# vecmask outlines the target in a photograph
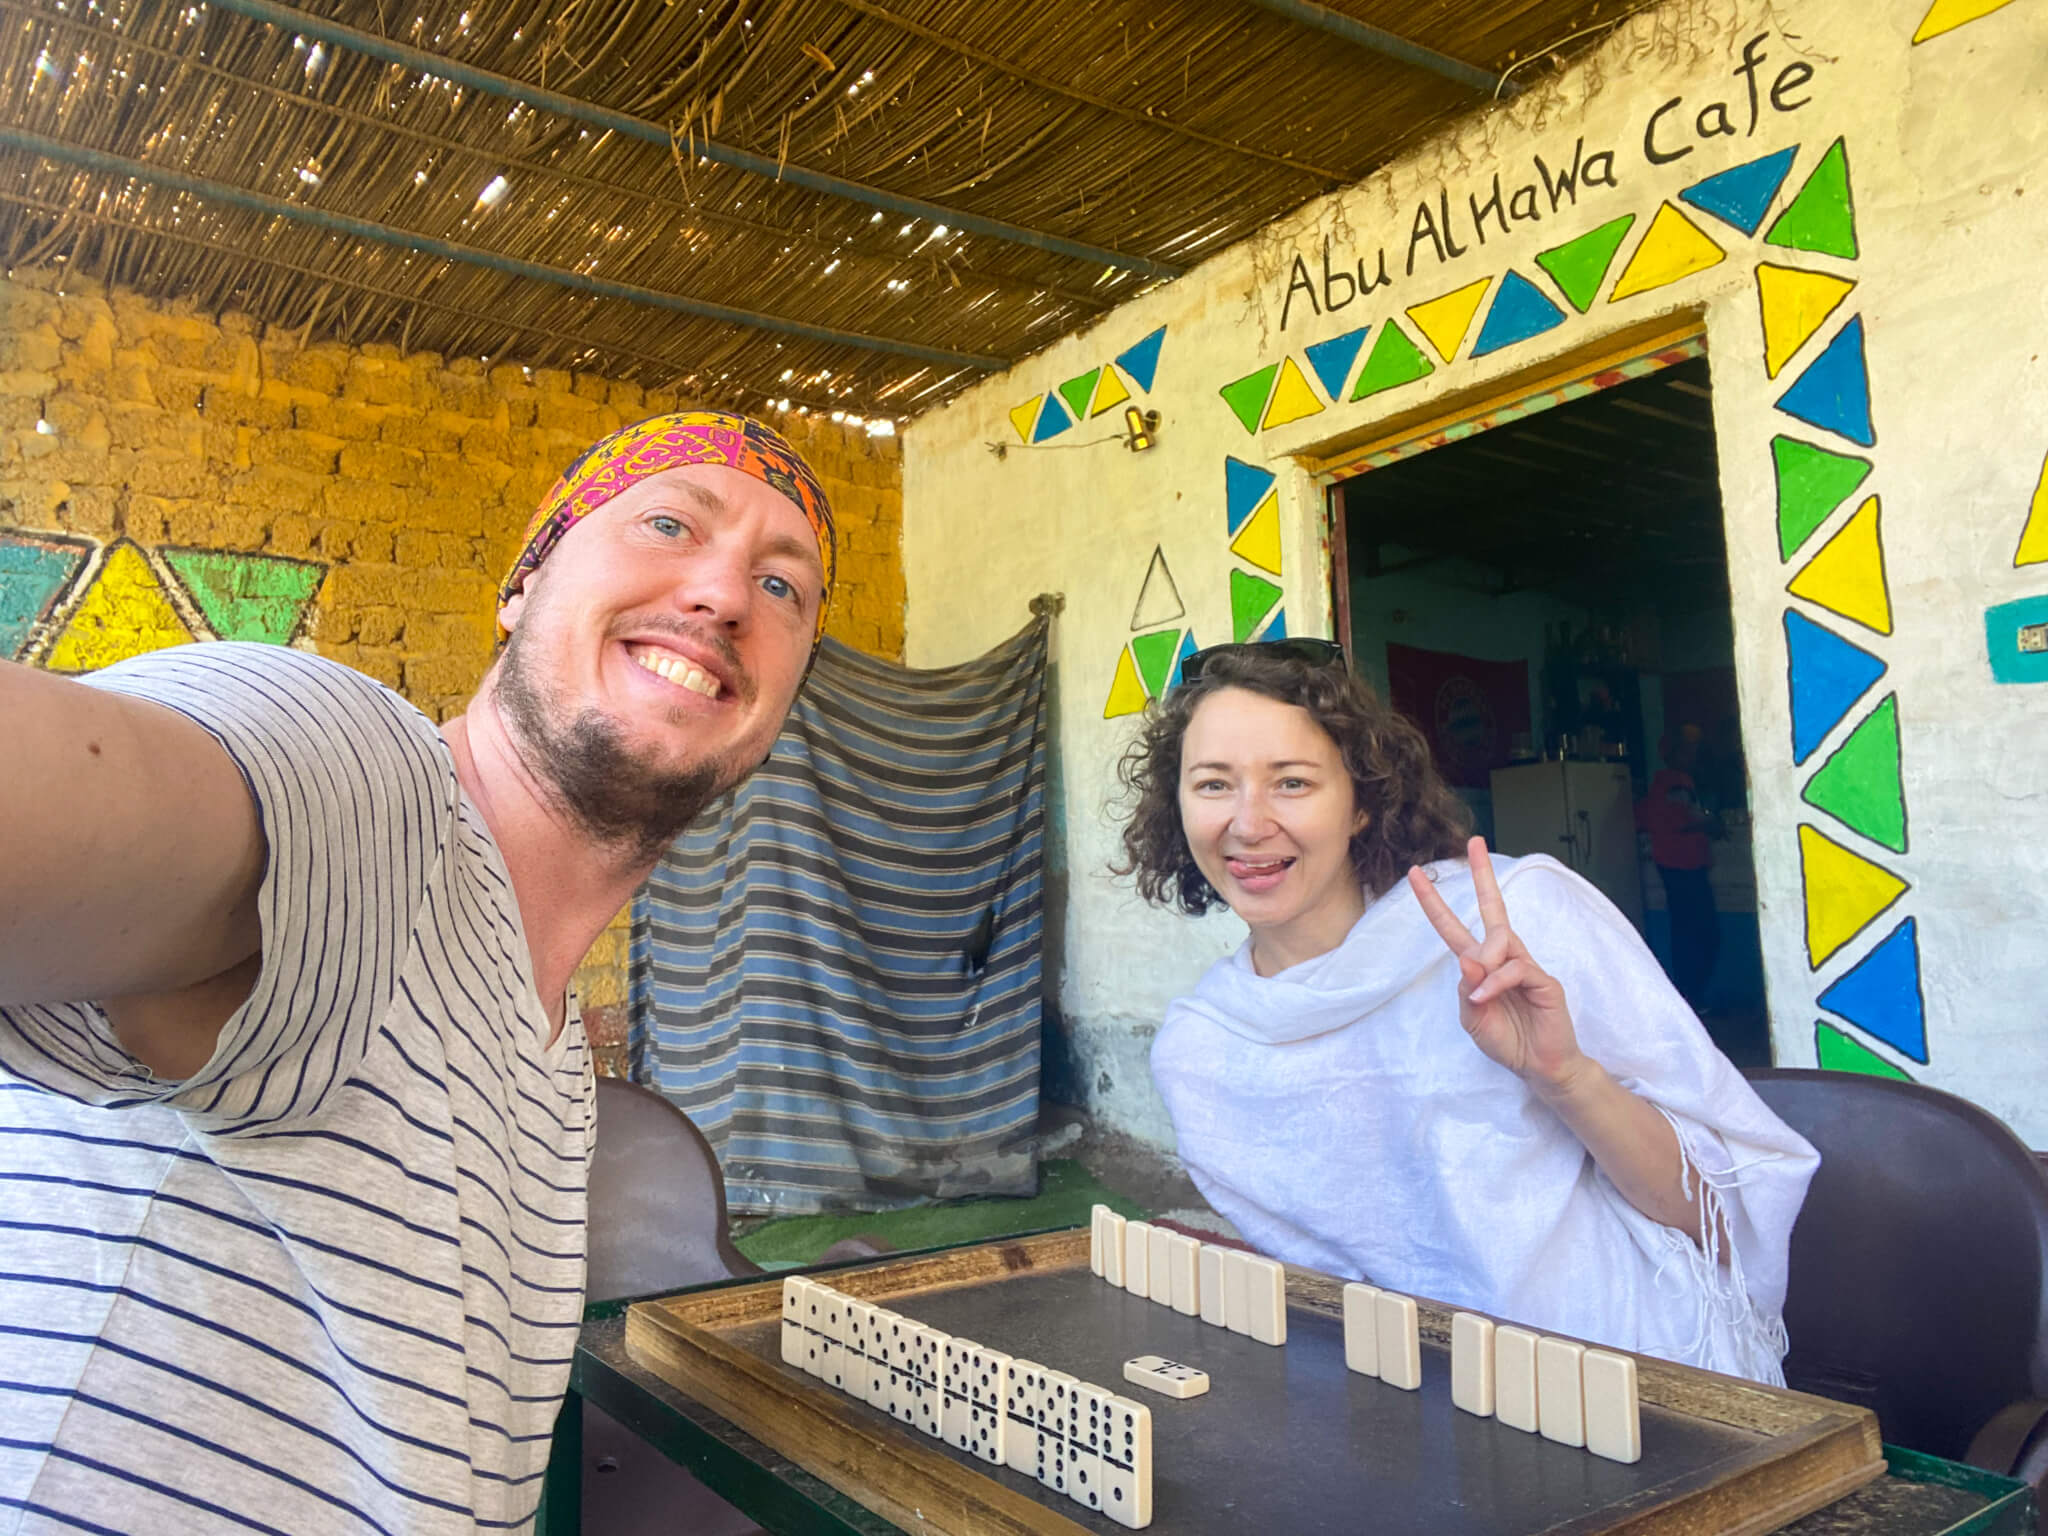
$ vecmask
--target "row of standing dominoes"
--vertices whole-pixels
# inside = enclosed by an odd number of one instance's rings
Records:
[[[1287,1319],[1283,1266],[1271,1259],[1211,1244],[1142,1221],[1128,1220],[1102,1204],[1094,1206],[1091,1224],[1090,1265],[1092,1273],[1135,1294],[1269,1345],[1285,1344]]]
[[[1640,1459],[1640,1422],[1635,1361],[1629,1357],[1508,1325],[1459,1311],[1452,1318],[1452,1399],[1459,1409],[1629,1464]],[[1350,1369],[1413,1391],[1420,1386],[1419,1325],[1414,1299],[1354,1281],[1344,1288],[1346,1360]]]
[[[990,1464],[1007,1466],[1131,1528],[1144,1528],[1151,1520],[1152,1447],[1150,1409],[1077,1378],[933,1329],[888,1310],[844,1296],[822,1282],[794,1276],[783,1281],[781,1360]]]

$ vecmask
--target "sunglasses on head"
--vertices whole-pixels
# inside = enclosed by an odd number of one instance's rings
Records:
[[[1313,667],[1344,666],[1345,658],[1341,645],[1332,640],[1307,637],[1290,637],[1286,639],[1214,646],[1192,653],[1181,663],[1180,680],[1183,684],[1197,683],[1210,659],[1242,653],[1250,653],[1303,662]]]

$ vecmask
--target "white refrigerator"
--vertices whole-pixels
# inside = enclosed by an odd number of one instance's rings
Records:
[[[1496,769],[1490,775],[1496,850],[1509,855],[1550,854],[1595,885],[1641,932],[1643,907],[1630,772],[1626,764],[1591,761],[1548,761]]]

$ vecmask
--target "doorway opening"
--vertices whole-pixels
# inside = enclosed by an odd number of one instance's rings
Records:
[[[1746,771],[1735,684],[1732,619],[1707,359],[1699,354],[1646,374],[1528,413],[1410,454],[1380,455],[1330,488],[1340,548],[1338,614],[1355,668],[1425,731],[1441,768],[1494,848],[1508,855],[1550,853],[1593,882],[1635,924],[1722,1049],[1740,1066],[1769,1064]]]

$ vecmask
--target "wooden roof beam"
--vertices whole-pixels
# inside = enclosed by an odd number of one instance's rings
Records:
[[[1373,26],[1310,0],[1250,0],[1254,4],[1303,25],[1335,35],[1358,46],[1455,81],[1490,98],[1496,96],[1502,77]]]

